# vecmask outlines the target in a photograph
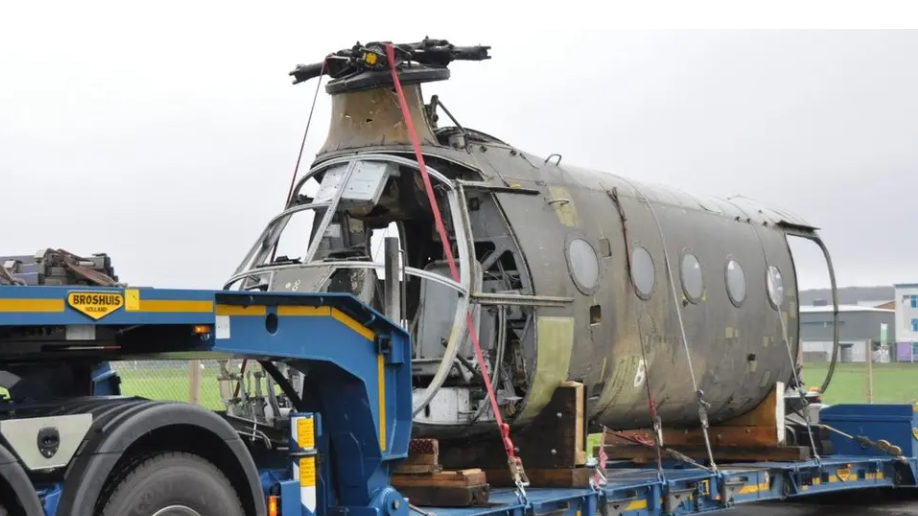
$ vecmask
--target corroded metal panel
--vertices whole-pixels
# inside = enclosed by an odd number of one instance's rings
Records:
[[[791,381],[793,365],[787,354],[798,355],[797,280],[785,230],[812,231],[806,221],[777,208],[743,198],[724,200],[682,191],[671,186],[645,184],[601,171],[572,166],[559,155],[548,159],[527,153],[477,131],[462,127],[447,134],[433,128],[418,84],[406,84],[404,92],[425,159],[447,177],[480,183],[492,189],[469,204],[472,237],[475,245],[513,255],[509,259],[519,274],[515,288],[526,295],[569,299],[568,303],[514,307],[517,325],[506,339],[508,350],[500,357],[510,373],[517,398],[507,405],[506,414],[516,425],[532,421],[551,397],[555,386],[565,379],[584,383],[589,417],[612,428],[635,428],[650,425],[648,391],[666,425],[691,425],[698,422],[695,388],[703,391],[712,423],[735,417],[754,409],[778,383]],[[413,150],[396,95],[390,86],[334,94],[329,136],[316,161],[357,153],[397,154],[414,160]],[[477,418],[471,427],[448,423],[415,426],[430,435],[466,436],[494,423]],[[769,300],[766,270],[776,266],[783,277],[784,299],[779,311]],[[421,221],[409,237],[434,258],[440,242],[426,240],[430,221]],[[422,205],[425,198],[419,181],[399,183],[409,191],[395,198],[398,203]],[[401,211],[392,203],[374,208],[379,217]],[[474,381],[457,380],[457,384],[481,391]],[[487,257],[489,267],[504,258]],[[689,281],[701,290],[689,295]],[[416,173],[403,166],[400,173]]]
[[[568,372],[574,344],[574,319],[569,317],[538,316],[536,334],[537,342],[537,361],[534,377],[526,407],[521,414],[519,418],[526,419],[534,417],[548,404],[556,388],[568,378]]]
[[[411,139],[401,112],[398,97],[390,88],[373,89],[340,94],[332,97],[332,114],[327,139],[319,154],[378,145],[411,145]],[[426,145],[436,143],[436,138],[424,112],[420,85],[407,85],[404,89],[413,125],[421,143]]]

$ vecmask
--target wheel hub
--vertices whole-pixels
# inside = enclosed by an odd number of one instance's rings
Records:
[[[171,505],[158,510],[150,516],[200,516],[202,515],[195,510],[183,505]]]

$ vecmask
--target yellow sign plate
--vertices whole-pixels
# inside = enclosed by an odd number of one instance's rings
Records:
[[[305,448],[307,449],[315,447],[314,430],[314,422],[312,418],[303,418],[297,421],[297,443],[300,448]]]
[[[316,487],[316,470],[315,457],[301,457],[299,463],[300,485],[302,487]]]
[[[124,297],[121,293],[115,292],[70,292],[67,299],[68,303],[71,307],[93,319],[98,320],[116,311],[124,306]]]

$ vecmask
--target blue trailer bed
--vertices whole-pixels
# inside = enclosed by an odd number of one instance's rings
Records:
[[[344,513],[360,516],[408,515],[410,501],[389,484],[393,472],[408,455],[411,424],[411,343],[406,331],[348,294],[278,293],[78,287],[4,287],[0,287],[0,370],[80,360],[174,356],[183,357],[235,356],[287,363],[308,371],[316,383],[293,396],[294,409],[289,416],[289,447],[271,447],[246,457],[253,445],[235,435],[256,432],[246,425],[231,426],[204,410],[108,396],[118,389],[98,388],[88,396],[54,405],[5,400],[0,406],[0,483],[0,493],[14,489],[28,516],[82,514],[89,485],[99,497],[109,492],[98,477],[72,478],[81,468],[41,470],[42,464],[67,465],[53,456],[57,449],[68,450],[74,461],[106,461],[112,454],[106,447],[128,454],[130,443],[108,444],[108,433],[122,440],[165,431],[169,418],[158,414],[145,420],[152,430],[124,434],[107,422],[93,432],[81,409],[100,421],[119,410],[171,415],[182,425],[194,420],[225,435],[217,441],[232,444],[244,463],[251,464],[251,483],[259,494],[250,500],[251,514],[281,516]],[[843,405],[824,408],[820,417],[846,433],[898,446],[898,457],[860,445],[834,432],[830,438],[836,454],[803,461],[720,464],[716,471],[669,462],[659,472],[654,464],[638,466],[632,461],[607,461],[590,488],[563,488],[492,489],[487,505],[467,508],[425,507],[410,510],[442,516],[528,515],[605,516],[687,515],[715,512],[743,504],[878,487],[915,488],[918,463],[918,417],[910,405]],[[53,424],[62,427],[61,441],[42,458],[29,452],[36,438],[20,432],[47,432]],[[209,441],[197,441],[192,451],[204,450]],[[78,436],[82,444],[65,441],[69,434]],[[201,433],[179,433],[182,440]]]

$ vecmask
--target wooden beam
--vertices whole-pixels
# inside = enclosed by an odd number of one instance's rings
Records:
[[[390,483],[393,487],[424,486],[448,486],[459,487],[479,485],[487,483],[487,478],[485,472],[479,469],[468,469],[470,470],[452,471],[441,471],[436,473],[424,474],[397,474],[391,476]]]
[[[412,475],[431,474],[440,472],[443,469],[441,465],[411,464],[403,463],[397,467],[393,473],[395,474]]]
[[[765,427],[718,427],[709,428],[709,436],[713,447],[730,447],[734,446],[747,447],[753,447],[778,446],[774,429]],[[665,446],[677,448],[684,446],[704,445],[704,435],[702,429],[676,429],[664,428],[663,433],[663,442]],[[648,430],[635,430],[618,432],[624,435],[638,438],[650,443],[653,439],[653,433]],[[611,432],[607,432],[606,443],[611,444],[624,444],[630,442]]]
[[[768,397],[752,411],[739,417],[710,426],[708,432],[713,447],[778,447],[786,444],[784,416],[784,393],[785,387],[783,382],[777,382]],[[663,445],[675,448],[700,445],[704,444],[704,432],[699,428],[685,429],[663,428]],[[653,442],[653,432],[647,428],[617,432],[632,437],[636,437],[646,442]],[[608,431],[604,442],[608,444],[633,444]]]
[[[712,451],[715,461],[738,462],[778,461],[783,462],[809,460],[811,455],[809,447],[795,446],[769,447],[752,447],[731,446],[713,448]],[[643,463],[656,461],[656,453],[654,448],[640,445],[606,445],[605,452],[608,460],[632,460]],[[708,458],[707,448],[703,446],[692,446],[674,447],[672,448],[694,460],[702,461]]]
[[[411,439],[407,459],[397,466],[390,477],[390,484],[418,506],[459,507],[479,506],[488,504],[490,488],[486,475],[481,469],[468,469],[456,471],[444,471],[439,461],[439,442],[435,439]]]
[[[390,484],[413,503],[420,506],[455,507],[464,507],[486,505],[489,500],[490,485],[488,484],[486,475],[480,468],[460,471],[441,471],[433,473],[419,474],[395,474],[390,477]]]

